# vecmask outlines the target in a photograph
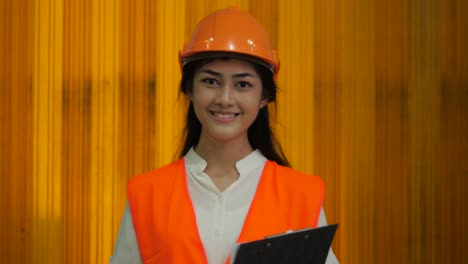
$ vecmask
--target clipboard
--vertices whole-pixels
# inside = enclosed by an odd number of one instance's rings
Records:
[[[329,250],[338,226],[337,224],[316,228],[305,229],[267,237],[265,239],[239,244],[234,248],[231,260],[231,264],[320,264],[324,264],[326,260]]]

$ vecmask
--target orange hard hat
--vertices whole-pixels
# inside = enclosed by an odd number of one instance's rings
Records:
[[[240,55],[241,58],[249,59],[267,66],[273,73],[275,77],[279,69],[279,62],[276,55],[276,51],[272,48],[268,34],[261,23],[257,19],[247,12],[243,11],[236,7],[230,7],[226,9],[219,10],[207,16],[200,21],[193,33],[191,38],[184,48],[179,54],[179,58],[181,69],[189,62],[197,59],[221,56],[220,52],[225,55]]]

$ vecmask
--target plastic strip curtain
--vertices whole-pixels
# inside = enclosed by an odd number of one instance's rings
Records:
[[[467,1],[350,0],[309,1],[263,0],[216,1],[88,0],[0,0],[0,166],[2,185],[0,189],[0,254],[5,263],[106,263],[112,251],[126,200],[126,187],[129,177],[168,163],[176,157],[183,125],[185,99],[178,94],[180,74],[177,59],[178,52],[199,20],[212,11],[234,5],[251,12],[266,26],[281,61],[277,112],[272,108],[272,119],[285,151],[296,169],[321,176],[326,182],[327,190],[325,208],[329,222],[339,222],[340,226],[333,248],[343,263],[462,263],[468,241],[466,159],[468,144],[467,103],[468,47]]]

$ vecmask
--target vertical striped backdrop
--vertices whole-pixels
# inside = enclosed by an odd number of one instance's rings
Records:
[[[174,159],[180,140],[186,101],[177,91],[180,76],[177,55],[198,21],[212,11],[232,5],[248,10],[263,22],[270,34],[281,59],[278,111],[274,115],[275,129],[294,167],[308,173],[321,175],[327,184],[325,208],[329,222],[341,224],[333,246],[342,263],[463,263],[467,261],[468,235],[468,2],[463,0],[240,0],[236,1],[190,0],[0,0],[0,257],[2,263],[106,263],[111,254],[126,199],[126,183],[131,176],[163,165]]]

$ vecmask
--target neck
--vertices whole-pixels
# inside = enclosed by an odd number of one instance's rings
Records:
[[[201,136],[199,142],[195,149],[198,155],[200,155],[207,163],[209,167],[218,167],[231,168],[235,166],[236,162],[240,160],[246,156],[254,150],[248,141],[247,136],[238,139],[234,141],[221,141],[206,137]]]

